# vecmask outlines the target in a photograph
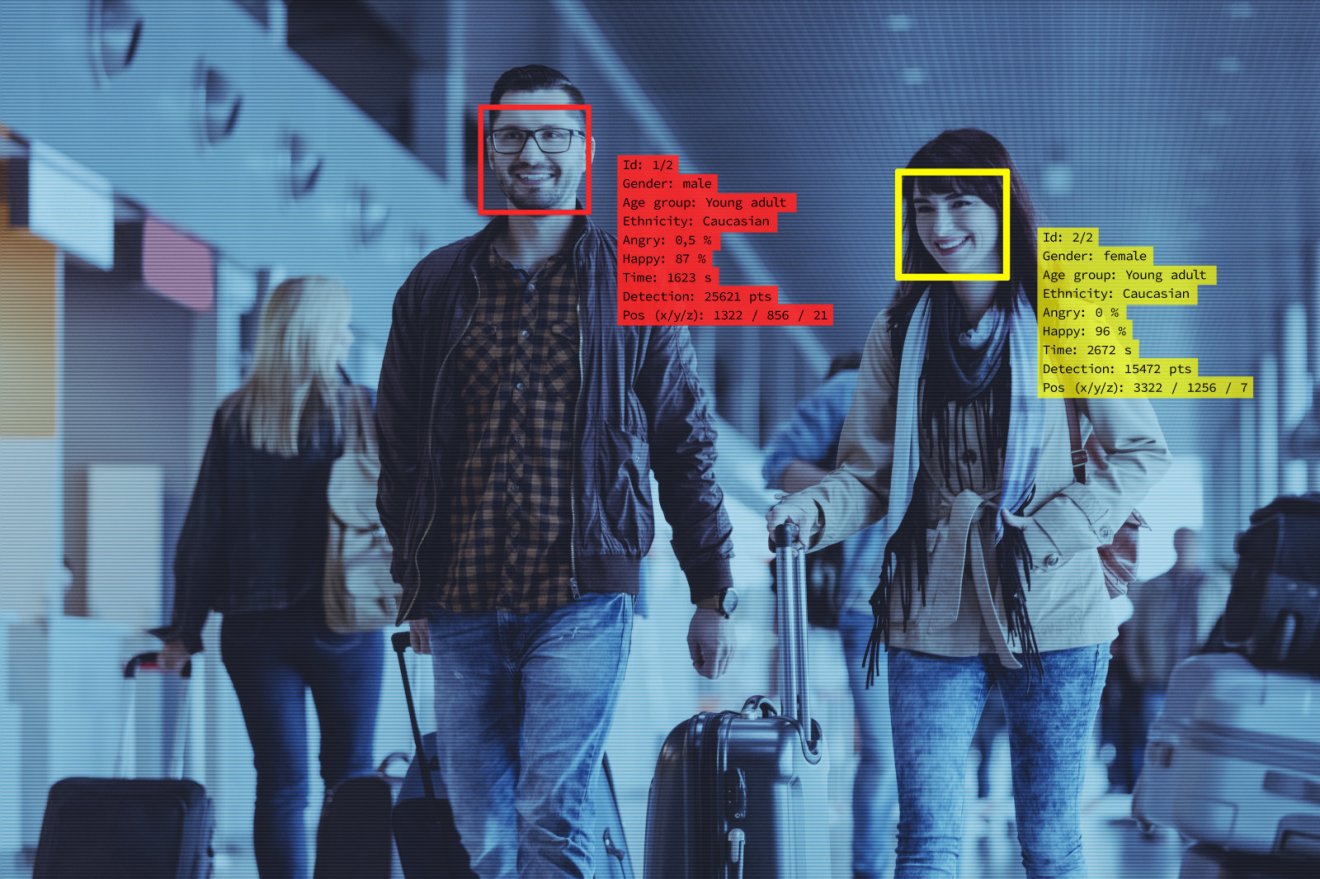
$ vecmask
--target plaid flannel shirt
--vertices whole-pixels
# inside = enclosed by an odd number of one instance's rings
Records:
[[[479,266],[479,299],[471,325],[452,356],[452,377],[462,384],[456,418],[462,443],[441,492],[448,495],[449,567],[436,592],[439,607],[464,614],[501,609],[522,613],[551,610],[571,602],[572,470],[575,456],[574,409],[580,384],[578,298],[572,265],[566,254],[556,255],[531,277],[508,262],[491,246]]]

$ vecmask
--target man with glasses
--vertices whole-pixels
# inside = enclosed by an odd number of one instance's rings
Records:
[[[661,503],[696,608],[687,638],[694,667],[707,678],[722,675],[732,653],[731,526],[713,473],[715,432],[686,327],[618,327],[615,237],[571,210],[594,151],[580,110],[492,110],[484,156],[512,209],[543,212],[499,217],[479,233],[429,254],[398,291],[379,387],[378,414],[381,461],[378,507],[394,550],[393,575],[404,587],[399,619],[410,621],[414,648],[434,655],[440,768],[462,839],[477,874],[488,877],[593,876],[594,783],[630,648],[633,607],[644,557],[655,535],[649,473],[657,475]],[[530,65],[505,72],[492,89],[491,104],[585,104],[581,91],[554,69]]]

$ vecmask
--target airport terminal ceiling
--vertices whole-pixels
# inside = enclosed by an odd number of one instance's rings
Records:
[[[1172,1],[1159,3],[785,2],[618,2],[614,0],[472,3],[467,12],[469,70],[486,69],[485,56],[514,62],[511,47],[572,68],[597,108],[597,136],[606,155],[656,151],[638,125],[612,118],[654,113],[681,143],[684,161],[735,191],[795,191],[799,206],[771,240],[751,242],[789,299],[837,304],[835,327],[813,330],[832,351],[860,345],[878,307],[893,294],[891,177],[918,145],[946,127],[977,126],[993,132],[1009,147],[1032,189],[1043,224],[1100,227],[1105,244],[1156,244],[1161,261],[1220,265],[1220,285],[1199,304],[1195,319],[1157,323],[1171,345],[1218,351],[1226,371],[1246,365],[1243,331],[1271,340],[1274,325],[1242,326],[1238,298],[1269,299],[1293,282],[1307,228],[1315,230],[1320,104],[1320,19],[1313,3]],[[407,35],[420,58],[442,60],[447,4],[367,0],[382,19]],[[622,88],[609,63],[621,62],[637,88]],[[486,83],[469,74],[468,90],[477,101]],[[607,187],[613,168],[597,166]],[[598,213],[613,221],[608,199]]]

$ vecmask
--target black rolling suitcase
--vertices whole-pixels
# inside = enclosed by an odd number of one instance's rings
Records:
[[[1219,647],[1242,653],[1262,668],[1288,669],[1320,676],[1320,492],[1297,496],[1282,496],[1251,515],[1249,529],[1238,536],[1236,544],[1239,559],[1219,636]]]
[[[404,655],[410,644],[409,632],[397,632],[390,639],[397,656],[416,749],[394,808],[392,822],[399,859],[406,879],[476,879],[456,828],[450,803],[445,796],[437,762],[435,733],[421,734]],[[627,847],[608,759],[604,758],[595,794],[597,813],[595,876],[599,879],[635,879]]]
[[[434,733],[422,736],[404,655],[410,644],[410,633],[396,631],[391,639],[399,664],[416,750],[393,810],[391,822],[399,859],[406,879],[476,879],[456,828],[450,803],[437,786],[438,778]],[[423,795],[415,794],[419,787]]]
[[[828,764],[820,726],[810,718],[806,649],[805,565],[802,552],[791,547],[797,536],[796,526],[786,525],[776,530],[777,615],[780,641],[782,714],[763,696],[749,697],[741,711],[703,712],[674,728],[662,746],[650,792],[644,875],[672,879],[814,879],[832,875],[827,793]]]
[[[54,784],[48,795],[33,871],[33,879],[104,879],[124,877],[135,879],[205,879],[212,874],[214,817],[212,804],[202,784],[182,778],[184,741],[188,722],[187,696],[176,729],[172,761],[176,778],[154,779],[69,777]],[[130,682],[117,774],[124,772],[125,758],[134,743],[137,672],[141,669],[158,669],[156,652],[135,655],[125,666],[124,675]],[[191,662],[180,671],[183,678],[190,678]]]
[[[382,770],[376,774],[348,778],[333,787],[326,795],[318,828],[314,879],[391,879],[394,871],[391,820],[394,788]]]

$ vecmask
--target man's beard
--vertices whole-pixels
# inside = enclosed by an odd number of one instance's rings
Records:
[[[533,168],[526,166],[517,166],[500,175],[499,182],[506,197],[514,208],[522,210],[548,210],[564,208],[568,195],[564,171],[556,166],[540,166]],[[549,179],[539,186],[529,187],[519,181],[517,175],[531,170],[549,175]]]

